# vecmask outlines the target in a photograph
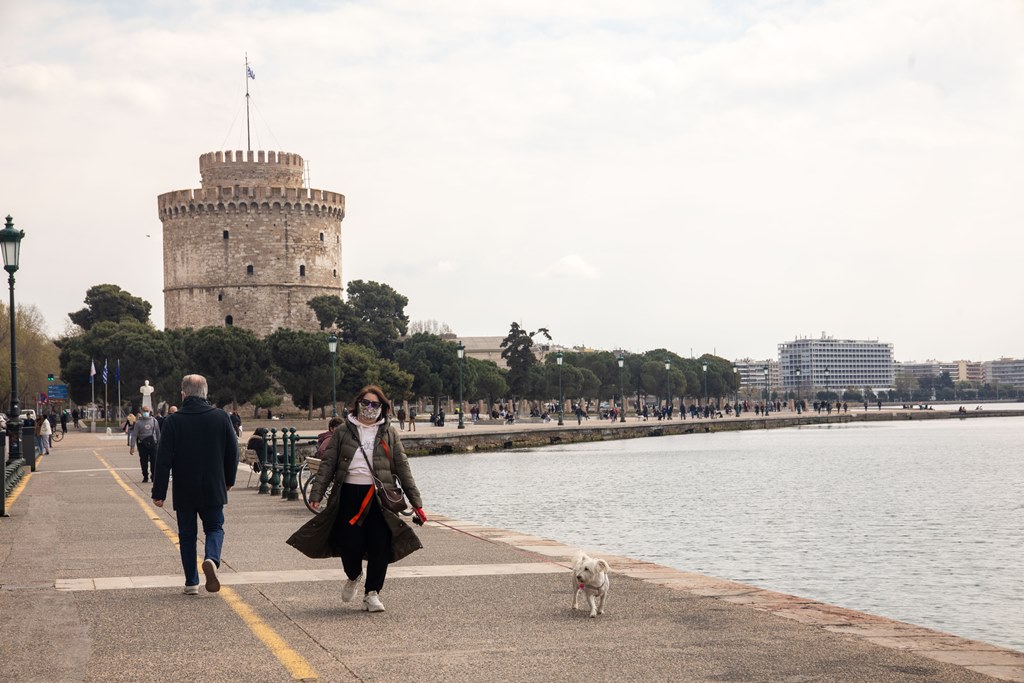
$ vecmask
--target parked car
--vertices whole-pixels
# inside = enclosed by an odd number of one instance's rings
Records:
[[[20,412],[19,420],[24,421],[30,418],[33,420],[35,420],[37,416],[35,409],[25,409]]]

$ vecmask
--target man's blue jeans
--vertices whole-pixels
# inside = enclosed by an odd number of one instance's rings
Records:
[[[221,554],[224,535],[223,526],[224,520],[223,505],[203,508],[183,507],[176,508],[180,553],[185,576],[185,586],[198,585],[200,581],[197,565],[196,549],[198,537],[197,516],[202,519],[205,538],[205,546],[204,559],[211,559],[219,569],[221,562]]]

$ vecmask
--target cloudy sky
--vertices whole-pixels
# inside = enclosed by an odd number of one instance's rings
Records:
[[[1024,4],[1017,0],[629,0],[539,0],[306,2],[182,0],[0,0],[0,211],[25,231],[17,301],[38,306],[57,335],[92,284],[112,282],[153,303],[153,320],[162,327],[162,235],[155,197],[162,192],[199,187],[198,155],[207,151],[245,148],[244,57],[253,65],[253,148],[297,152],[310,162],[311,186],[344,193],[343,277],[387,282],[409,297],[412,320],[441,320],[462,336],[504,335],[511,321],[550,328],[556,343],[640,351],[664,346],[684,355],[714,351],[728,358],[774,356],[778,342],[819,335],[892,342],[898,360],[1024,357],[1021,256],[1024,251]]]

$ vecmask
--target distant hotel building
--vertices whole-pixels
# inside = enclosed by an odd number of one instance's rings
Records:
[[[755,360],[748,358],[734,360],[735,371],[739,376],[739,386],[744,387],[749,387],[761,392],[765,391],[766,379],[769,387],[779,387],[779,366],[776,360]],[[768,369],[767,376],[764,368]]]
[[[984,374],[985,382],[990,384],[1009,385],[1019,388],[1024,388],[1024,359],[1003,358],[999,360],[984,362]]]
[[[963,360],[948,362],[933,360],[922,362],[899,362],[896,369],[897,375],[905,375],[916,379],[938,377],[944,372],[948,372],[953,382],[983,382],[985,378],[985,367],[983,363]]]
[[[895,384],[895,364],[892,344],[868,340],[839,340],[824,335],[819,339],[801,339],[779,344],[779,375],[782,389],[797,390],[806,396],[815,390],[840,390],[852,387],[858,389],[868,387],[874,392],[891,390]]]

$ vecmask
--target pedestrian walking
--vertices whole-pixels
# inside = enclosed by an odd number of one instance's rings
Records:
[[[143,479],[142,483],[149,483],[151,474],[155,480],[156,468],[156,459],[160,435],[160,426],[158,421],[151,413],[149,408],[144,407],[141,412],[141,416],[137,419],[129,435],[129,453],[133,454],[138,450]]]
[[[405,427],[405,423],[407,415],[404,407],[399,407],[397,412],[397,416],[399,423],[400,430],[404,431]]]
[[[389,565],[423,547],[413,529],[395,513],[382,505],[380,487],[396,485],[396,475],[413,509],[414,521],[419,524],[426,521],[421,496],[416,484],[398,432],[390,421],[392,406],[384,392],[377,386],[369,385],[358,392],[349,404],[349,416],[346,423],[336,429],[318,470],[328,476],[318,476],[310,498],[310,506],[319,511],[327,485],[334,484],[323,511],[294,533],[287,542],[308,556],[315,558],[340,557],[346,577],[341,596],[343,602],[351,602],[363,577],[362,559],[367,560],[362,611],[383,612],[385,608],[380,598]]]
[[[35,420],[34,428],[34,432],[36,439],[36,450],[38,454],[50,454],[50,437],[53,433],[47,416],[42,416]]]
[[[227,413],[207,402],[208,384],[203,376],[194,374],[183,377],[181,409],[165,418],[158,448],[156,473],[152,493],[154,505],[164,507],[169,478],[173,474],[174,482],[172,503],[177,517],[180,554],[185,576],[185,595],[198,595],[199,577],[196,561],[196,546],[198,537],[197,516],[202,520],[205,537],[203,568],[208,592],[218,592],[221,586],[216,573],[220,566],[224,534],[223,525],[224,521],[223,506],[228,502],[227,493],[235,483],[238,460],[237,438]]]

